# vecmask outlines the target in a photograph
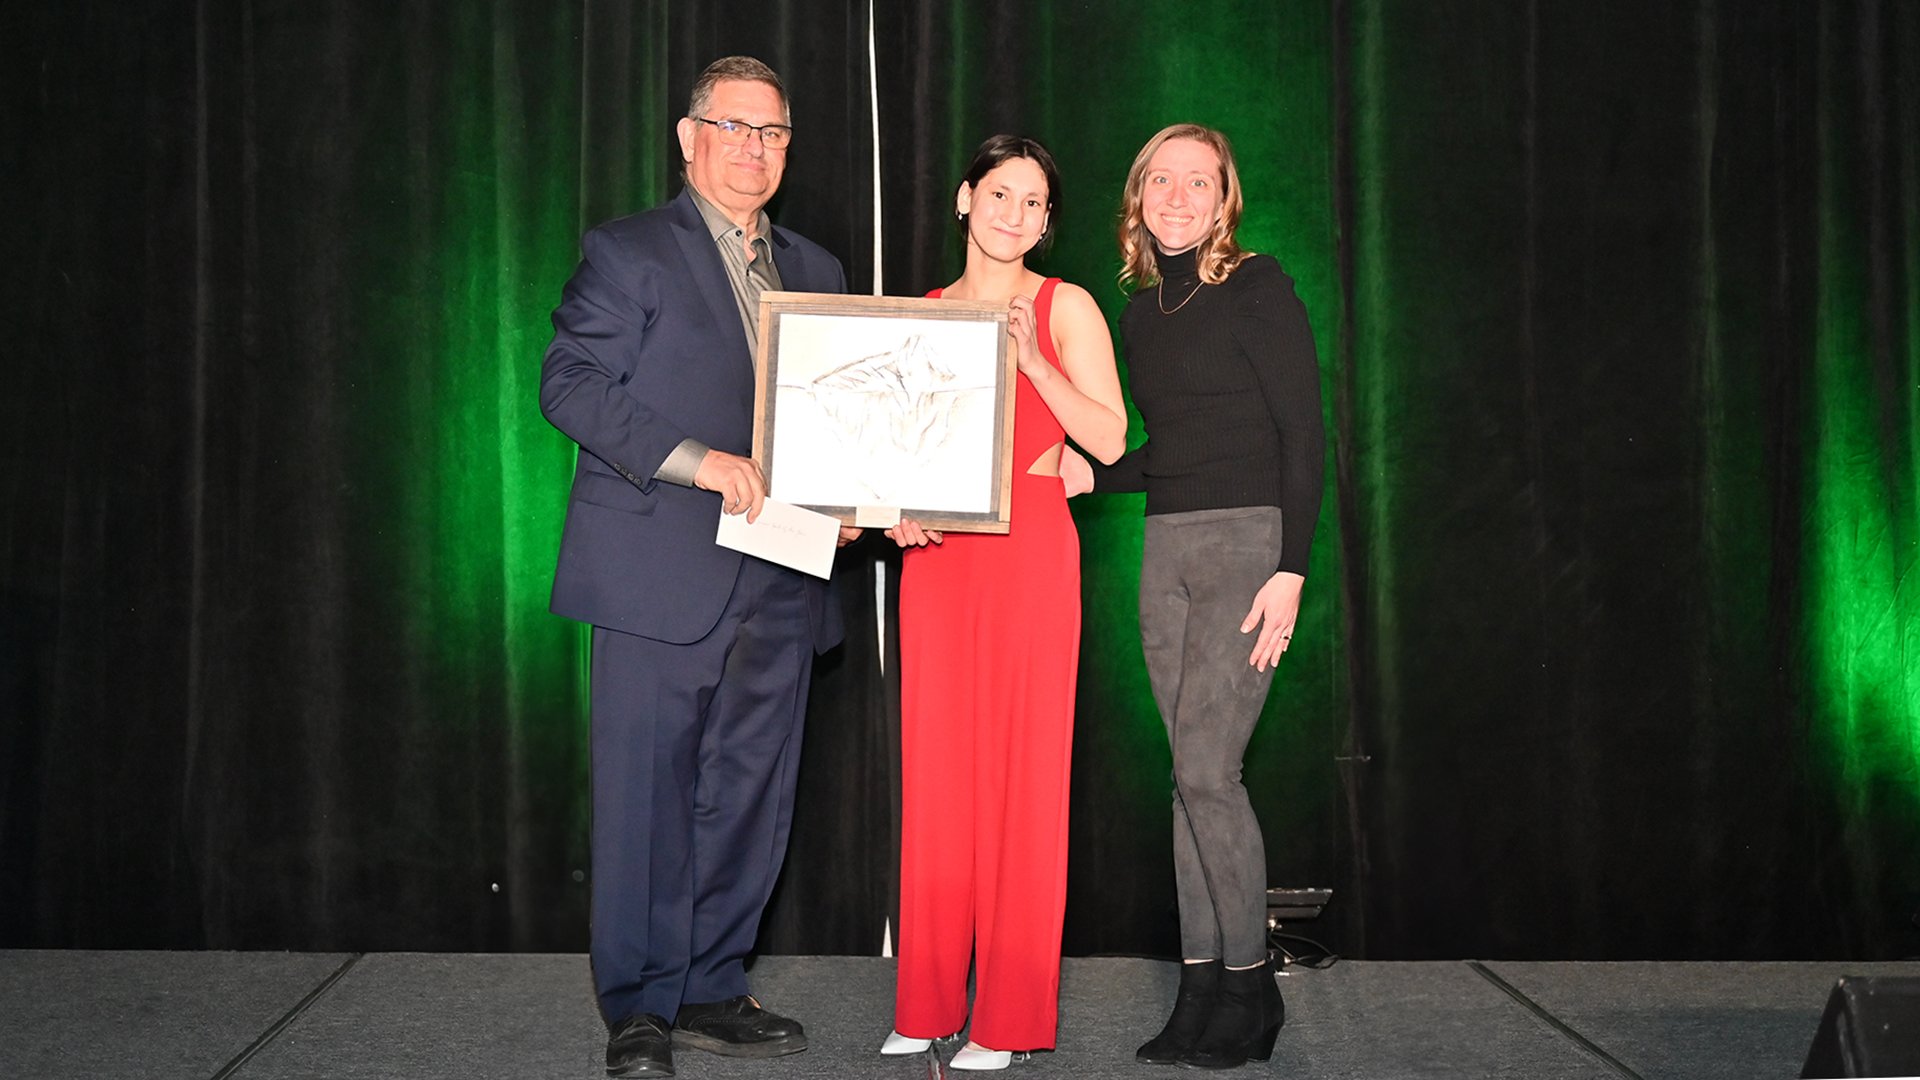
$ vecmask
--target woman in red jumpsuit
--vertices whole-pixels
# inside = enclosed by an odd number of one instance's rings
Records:
[[[1086,290],[1030,271],[1024,257],[1048,237],[1060,185],[1051,154],[1031,139],[998,134],[981,145],[957,189],[955,207],[967,254],[963,275],[931,296],[1008,303],[1010,337],[1018,355],[1010,532],[941,536],[909,520],[887,533],[905,547],[900,596],[903,804],[896,1022],[882,1053],[913,1053],[967,1026],[970,1040],[950,1063],[957,1069],[1003,1069],[1014,1052],[1052,1048],[1055,1040],[1061,933],[1066,887],[1068,789],[1080,620],[1078,539],[1058,473],[1064,437],[1106,462],[1124,452],[1126,418],[1106,320]],[[976,992],[968,1025],[967,978],[971,959]]]

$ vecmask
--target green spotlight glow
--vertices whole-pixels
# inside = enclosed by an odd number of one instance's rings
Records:
[[[1804,635],[1809,660],[1810,710],[1833,741],[1844,799],[1861,814],[1875,808],[1888,790],[1899,791],[1907,815],[1920,811],[1920,585],[1915,579],[1917,537],[1913,416],[1877,377],[1875,357],[1905,360],[1904,383],[1911,388],[1920,369],[1911,340],[1901,350],[1866,318],[1872,303],[1867,235],[1856,209],[1857,181],[1846,168],[1855,135],[1848,114],[1836,107],[1823,113],[1820,131],[1819,270],[1815,348],[1808,419]],[[1830,60],[1822,81],[1837,77]],[[1823,96],[1840,100],[1830,85]]]
[[[1817,715],[1839,742],[1840,768],[1848,789],[1860,795],[1883,780],[1895,780],[1920,802],[1920,595],[1914,582],[1913,522],[1902,528],[1895,515],[1913,506],[1913,492],[1893,492],[1888,473],[1894,466],[1880,447],[1877,397],[1866,358],[1869,344],[1858,314],[1862,305],[1857,263],[1840,255],[1837,244],[1824,244],[1809,463],[1806,626]]]
[[[507,725],[557,753],[569,737],[561,720],[584,725],[586,632],[547,613],[547,597],[572,468],[574,447],[539,415],[537,391],[542,350],[550,334],[548,315],[576,259],[579,139],[577,72],[522,61],[509,35],[469,12],[460,47],[472,62],[446,123],[449,164],[436,218],[444,236],[438,266],[437,334],[423,363],[430,367],[431,398],[423,405],[432,430],[414,496],[433,508],[418,561],[426,567],[434,648],[447,668],[504,680]],[[562,26],[553,28],[557,41],[574,37]]]

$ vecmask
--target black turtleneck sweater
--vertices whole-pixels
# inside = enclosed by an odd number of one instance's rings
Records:
[[[1274,258],[1258,254],[1247,259],[1219,285],[1201,285],[1193,252],[1157,258],[1163,283],[1134,293],[1120,320],[1132,400],[1142,416],[1149,440],[1108,467],[1094,463],[1097,492],[1145,492],[1147,515],[1250,506],[1276,506],[1282,510],[1283,548],[1277,569],[1305,575],[1322,497],[1325,446],[1317,358],[1308,317],[1289,277]]]

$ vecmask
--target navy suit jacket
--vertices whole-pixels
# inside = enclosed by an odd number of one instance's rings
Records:
[[[684,191],[666,205],[595,227],[582,241],[583,258],[552,317],[555,333],[544,359],[540,396],[543,415],[580,446],[550,607],[561,616],[670,643],[696,642],[714,628],[731,593],[743,555],[714,543],[721,502],[717,494],[653,479],[662,462],[686,437],[743,457],[752,454],[755,363],[720,254],[689,193]],[[784,289],[844,293],[844,269],[826,249],[776,226],[770,246]],[[815,649],[827,649],[842,637],[838,606],[822,580],[801,574],[807,585]]]

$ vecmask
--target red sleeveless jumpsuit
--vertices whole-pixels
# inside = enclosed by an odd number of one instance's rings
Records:
[[[900,592],[903,804],[896,1030],[907,1037],[934,1038],[965,1026],[968,963],[975,961],[975,993],[969,1037],[996,1051],[1054,1047],[1067,862],[1070,759],[1080,625],[1079,544],[1059,477],[1034,475],[1025,470],[1065,435],[1062,427],[1025,375],[1018,376],[1016,393],[1010,533],[1003,535],[947,533],[944,544],[905,551]],[[1047,279],[1035,299],[1037,347],[1048,363],[1061,367],[1049,330],[1056,279]]]

